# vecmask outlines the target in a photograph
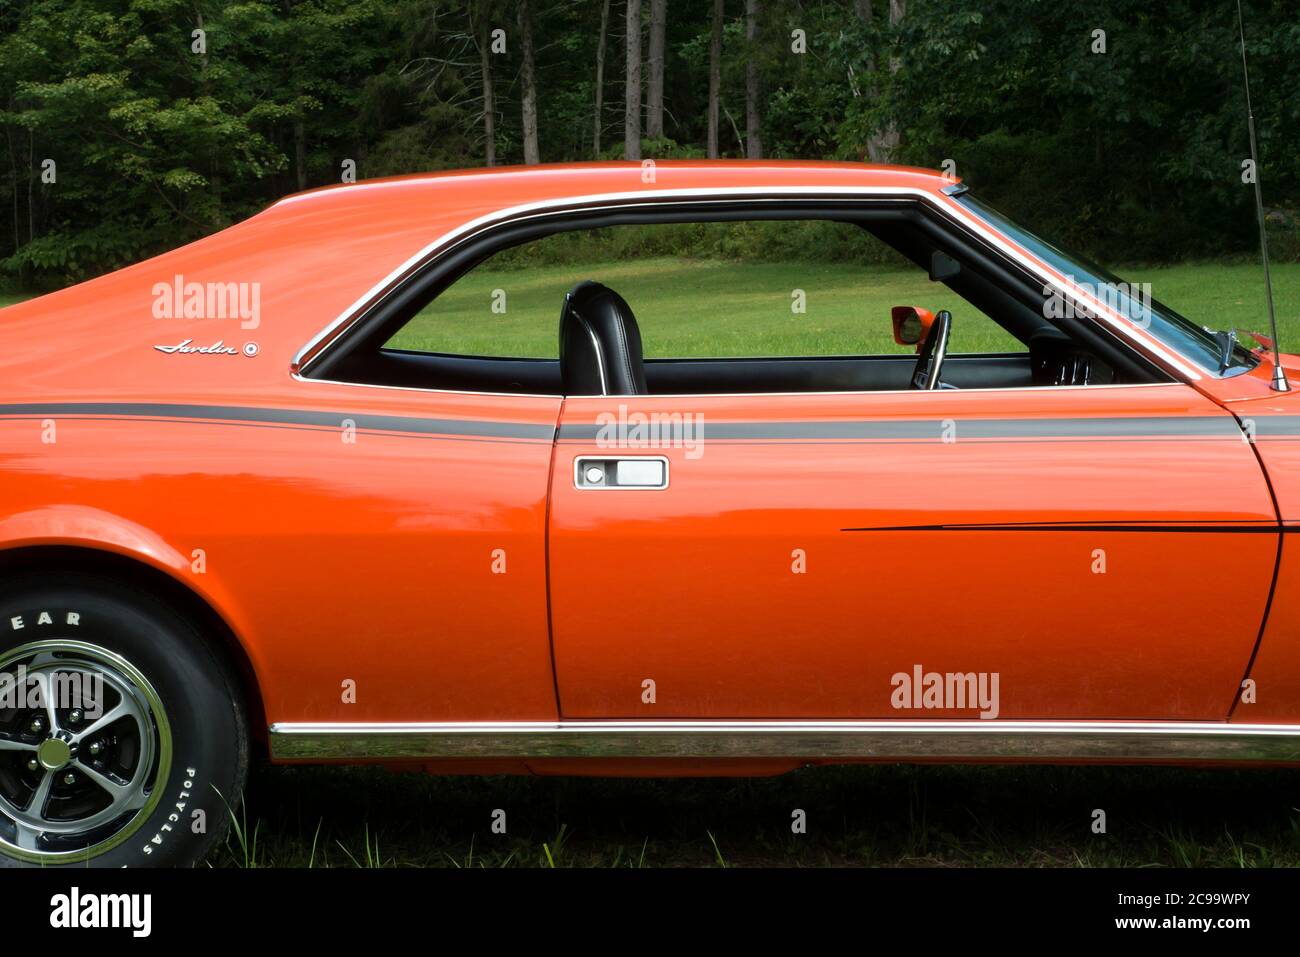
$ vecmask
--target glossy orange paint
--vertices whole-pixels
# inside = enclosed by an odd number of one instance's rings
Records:
[[[750,423],[911,423],[1166,418],[1300,416],[1300,400],[1269,392],[1267,362],[1248,376],[1143,387],[611,400],[423,391],[304,380],[293,373],[299,350],[392,273],[448,232],[526,204],[619,194],[653,198],[666,191],[899,190],[945,202],[949,181],[932,172],[846,164],[661,162],[550,167],[381,180],[292,196],[241,224],[151,260],[0,312],[0,549],[56,544],[118,552],[170,574],[213,607],[247,652],[269,722],[511,720],[644,715],[642,681],[656,680],[656,716],[933,716],[889,707],[890,675],[912,668],[1000,672],[1003,717],[1226,719],[1256,646],[1278,549],[1276,500],[1288,525],[1300,525],[1300,442],[1282,437],[1250,444],[1232,436],[971,438],[713,439],[710,427]],[[671,486],[662,492],[579,495],[572,485],[572,457],[599,447],[553,434],[622,405],[634,411],[704,415],[704,454],[669,447]],[[1300,665],[1289,593],[1254,662],[1270,688],[1266,720],[1300,723]],[[257,283],[257,318],[157,318],[158,286],[179,283]],[[924,529],[946,524],[1104,524],[1097,530]],[[164,354],[183,340],[233,347],[232,355]],[[1121,523],[1202,527],[1191,533],[1114,530]],[[804,553],[806,573],[791,573],[796,548]],[[1217,522],[1259,531],[1205,531]],[[1278,592],[1299,573],[1285,563]],[[479,422],[485,435],[447,425]],[[1099,548],[1108,571],[1092,573]]]
[[[1277,546],[1275,513],[1258,463],[1225,412],[1183,384],[1140,387],[757,396],[570,398],[565,403],[552,492],[552,615],[561,710],[567,717],[934,717],[934,712],[893,707],[891,676],[914,671],[1000,673],[1001,718],[1223,719],[1247,666],[1263,617]],[[595,494],[572,485],[572,458],[611,453],[594,442],[564,439],[567,428],[639,413],[702,416],[696,448],[626,449],[615,454],[662,454],[670,460],[671,485],[661,492]],[[917,425],[908,438],[728,439],[736,422],[862,422]],[[1071,437],[1070,424],[1152,416],[1222,418],[1221,434],[1193,438]],[[1004,420],[1066,421],[1042,437],[965,437],[962,430]],[[1189,601],[1220,587],[1226,568],[1234,569],[1232,602]],[[656,682],[653,707],[641,699],[645,679]],[[1213,527],[1225,523],[1254,530],[1226,533]]]
[[[42,445],[43,417],[5,417],[0,427],[5,445],[5,503],[11,515],[0,524],[7,546],[50,544],[107,547],[148,560],[203,595],[239,636],[254,667],[269,720],[433,720],[555,717],[547,627],[544,540],[550,441],[405,434],[363,427],[351,434],[348,423],[370,415],[423,416],[431,410],[419,397],[314,383],[293,407],[328,414],[331,425],[260,424],[217,418],[145,420],[117,415],[49,416],[57,427],[57,443]],[[553,398],[445,396],[437,403],[438,415],[466,419],[501,418],[551,429],[560,403]],[[356,682],[356,703],[344,703],[342,682]],[[497,552],[503,555],[508,574],[493,573]],[[196,574],[193,557],[201,550],[203,569]]]

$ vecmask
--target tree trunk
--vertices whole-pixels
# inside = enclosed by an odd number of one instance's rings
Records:
[[[868,139],[868,154],[872,162],[885,163],[893,162],[900,140],[898,129],[891,123]],[[891,32],[896,31],[905,13],[905,0],[889,0],[889,19]],[[891,56],[889,63],[889,72],[895,74],[901,65],[897,56]],[[873,84],[873,98],[879,95]]]
[[[665,54],[666,12],[667,0],[651,0],[651,8],[649,32],[648,69],[646,136],[650,139],[661,139],[664,134],[664,103],[663,99]]]
[[[760,80],[757,54],[758,22],[761,15],[761,0],[746,0],[746,33],[747,45],[746,82],[746,156],[750,159],[762,159],[760,100]]]
[[[879,91],[876,79],[876,61],[874,55],[868,53],[866,60],[866,67],[865,78],[867,82],[866,91],[867,98],[873,103],[879,98]],[[872,17],[872,0],[855,0],[854,7],[856,15],[863,24],[870,24]],[[867,137],[866,147],[867,159],[873,163],[881,162],[879,145],[877,135],[873,133]],[[855,79],[850,75],[850,82],[854,84],[853,92],[856,97],[859,93]]]
[[[596,58],[593,152],[593,159],[600,159],[603,121],[603,91],[607,36],[610,11],[610,0],[602,0],[601,21]]]
[[[28,242],[34,241],[35,235],[35,217],[33,196],[34,170],[34,131],[29,127],[29,141],[27,195],[28,229]]]
[[[730,124],[737,142],[737,148],[742,154],[745,150],[745,141],[740,131],[736,122],[729,109],[723,108],[725,112]]]
[[[708,103],[707,156],[712,159],[719,158],[719,112],[722,32],[724,0],[714,0],[712,16],[712,25],[710,45]]]
[[[6,126],[6,133],[12,178],[12,215],[13,237],[13,252],[17,252],[21,245],[19,183],[17,158],[14,148],[12,127]],[[13,110],[13,101],[11,96],[9,102],[9,111]]]
[[[534,55],[531,19],[528,0],[520,0],[518,14],[521,35],[522,55],[522,110],[524,145],[524,159],[526,164],[533,165],[540,163],[537,122],[537,108]]]
[[[12,174],[14,254],[22,247],[21,230],[19,165],[13,139],[13,132],[11,127],[6,127],[6,133],[9,147],[10,163]],[[28,270],[25,264],[19,266],[18,275],[19,289],[26,289],[27,274]],[[9,110],[13,111],[13,100],[11,95],[9,102]]]
[[[641,116],[641,0],[627,0],[626,9],[626,72],[625,91],[624,148],[625,158],[629,160],[640,160]]]
[[[495,110],[494,85],[490,62],[491,58],[490,45],[490,22],[485,13],[476,35],[476,40],[479,50],[483,100],[483,126],[485,146],[485,166],[490,167],[495,166]]]
[[[223,184],[217,154],[213,153],[209,155],[210,175],[210,194],[214,199],[212,222],[214,229],[223,225],[222,207],[223,203]],[[204,50],[200,58],[200,92],[203,97],[209,97],[209,52],[205,39]],[[204,18],[200,9],[196,13],[197,29],[205,31]]]
[[[294,122],[295,158],[295,166],[297,185],[297,190],[302,191],[307,189],[307,184],[305,138],[305,123],[300,116]]]

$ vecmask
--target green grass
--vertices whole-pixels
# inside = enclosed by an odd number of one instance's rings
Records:
[[[768,866],[1300,867],[1300,823],[1295,770],[1214,771],[1135,767],[933,766],[880,765],[807,769],[779,777],[751,779],[442,778],[363,768],[259,768],[252,777],[239,830],[208,859],[214,867],[741,867]],[[807,833],[791,833],[792,811],[806,812]],[[1092,813],[1105,810],[1107,834],[1092,833]],[[505,810],[507,833],[492,833],[493,811]]]
[[[893,343],[889,315],[890,306],[904,304],[951,310],[955,319],[952,350],[956,352],[1021,351],[1021,346],[994,322],[918,271],[857,265],[755,264],[658,258],[640,261],[475,270],[456,283],[405,327],[390,343],[395,347],[422,351],[543,357],[555,357],[559,310],[565,292],[579,279],[596,278],[619,291],[631,304],[641,327],[647,357],[701,356],[879,354],[908,350]],[[1206,326],[1268,332],[1260,268],[1254,266],[1214,264],[1122,270],[1129,282],[1150,282],[1154,297]],[[1300,264],[1282,264],[1274,270],[1275,291],[1282,342],[1300,350]],[[806,313],[792,314],[792,290],[806,292]],[[505,314],[493,312],[494,290],[504,290]]]
[[[557,356],[558,318],[564,295],[579,279],[595,278],[623,294],[638,318],[647,357],[866,354],[902,351],[893,341],[889,316],[890,305],[909,304],[951,309],[958,318],[955,342],[965,352],[1016,348],[1016,343],[985,317],[977,315],[956,296],[919,273],[851,265],[758,264],[662,259],[470,272],[405,327],[392,343],[396,347],[425,351],[552,357]],[[806,293],[806,311],[799,315],[792,311],[794,289]],[[506,313],[493,313],[493,291],[504,290]]]

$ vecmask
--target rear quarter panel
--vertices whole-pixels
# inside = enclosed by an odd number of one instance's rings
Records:
[[[233,411],[186,415],[168,409],[63,413],[57,400],[41,403],[47,412],[0,410],[0,546],[78,545],[126,554],[164,570],[199,593],[224,618],[248,652],[270,721],[365,721],[547,719],[556,716],[546,615],[544,529],[550,442],[559,400],[510,397],[444,396],[290,381],[256,406],[229,394],[209,397],[212,405]],[[500,438],[421,431],[432,418],[485,425],[512,421],[539,438]],[[240,421],[240,410],[293,412],[299,421]],[[391,429],[367,425],[378,415],[397,417]],[[493,569],[498,549],[505,560],[505,574]],[[355,683],[354,703],[345,694],[345,681]]]

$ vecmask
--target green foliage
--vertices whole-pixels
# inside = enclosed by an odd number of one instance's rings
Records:
[[[505,30],[506,50],[488,57],[495,90],[494,143],[498,163],[522,161],[521,46],[516,4],[488,0],[15,0],[0,7],[0,282],[12,287],[43,288],[94,275],[222,228],[292,191],[338,182],[343,162],[352,160],[363,177],[482,165],[486,151],[479,39],[482,28]],[[762,0],[758,42],[746,42],[742,3],[726,0],[718,136],[723,156],[744,155],[746,64],[759,68],[764,152],[771,157],[867,160],[890,128],[899,134],[891,159],[938,169],[946,160],[989,201],[1035,229],[1105,261],[1248,256],[1256,243],[1252,191],[1240,173],[1248,150],[1234,7],[1212,0],[1172,0],[1155,8],[1141,0],[908,0],[902,20],[890,24],[887,0]],[[624,6],[613,0],[606,46],[599,158],[594,143],[595,61],[602,0],[533,1],[541,149],[544,162],[622,157]],[[1293,0],[1245,0],[1262,179],[1281,260],[1300,256],[1300,26]],[[668,18],[664,139],[642,141],[643,157],[692,158],[705,155],[711,4],[673,1]],[[812,235],[795,245],[758,226],[745,250],[720,243],[706,230],[653,241],[690,255],[832,258],[842,254]],[[1106,53],[1093,52],[1095,30],[1105,30]],[[195,51],[196,29],[205,30],[206,48]],[[795,30],[806,39],[806,52],[796,52]]]
[[[386,60],[382,0],[308,0],[295,4],[215,2],[198,7],[182,0],[32,0],[0,41],[0,113],[8,162],[0,188],[12,197],[12,227],[0,248],[5,269],[32,284],[53,285],[111,269],[218,229],[258,211],[274,193],[291,192],[294,124],[310,122],[313,136],[303,164],[320,179],[343,144],[358,141],[356,126],[362,81]],[[53,183],[42,178],[44,161],[53,160]],[[204,30],[201,52],[192,31]]]
[[[1172,0],[1157,7],[1127,0],[1072,4],[1038,0],[912,0],[897,36],[907,64],[884,88],[883,103],[856,122],[859,130],[876,121],[893,121],[906,131],[901,158],[932,166],[952,157],[959,173],[987,199],[1027,225],[1102,259],[1161,259],[1215,256],[1252,249],[1256,239],[1252,187],[1242,181],[1241,163],[1249,154],[1235,5],[1195,0]],[[1300,200],[1300,108],[1288,92],[1300,84],[1300,20],[1288,0],[1258,0],[1244,4],[1265,199],[1273,206],[1294,210]],[[1105,53],[1094,52],[1096,30],[1105,30]]]

